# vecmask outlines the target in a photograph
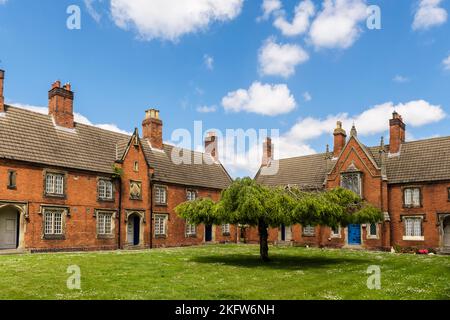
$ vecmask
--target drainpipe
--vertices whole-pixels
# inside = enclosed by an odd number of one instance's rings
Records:
[[[153,173],[150,173],[149,176],[149,190],[150,206],[149,204],[150,210],[150,249],[153,249],[153,198],[152,181]]]
[[[119,210],[118,217],[119,221],[118,226],[118,248],[120,251],[121,247],[121,233],[122,215],[122,180],[123,179],[119,178],[117,180],[119,183]]]

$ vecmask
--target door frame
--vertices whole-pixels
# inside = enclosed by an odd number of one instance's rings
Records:
[[[144,238],[145,232],[144,234],[146,220],[145,219],[145,211],[133,210],[126,210],[125,222],[126,228],[125,246],[138,247],[144,247],[145,245],[145,236]],[[128,224],[130,216],[134,216],[139,218],[139,243],[138,245],[134,245],[134,240],[135,232],[133,232],[133,238],[131,243],[128,237]],[[134,226],[133,229],[135,229]]]
[[[444,239],[445,234],[444,227],[444,222],[448,217],[450,220],[450,213],[438,213],[438,224],[440,237],[439,238],[439,248],[442,250],[447,249],[450,247],[446,247],[445,244]]]
[[[16,250],[21,250],[25,249],[25,236],[27,224],[27,220],[29,219],[28,208],[28,203],[26,202],[8,201],[4,200],[0,200],[0,210],[7,208],[11,208],[17,211],[18,215],[19,215],[17,227],[18,227],[18,231],[17,246]]]
[[[347,246],[354,247],[362,246],[363,242],[363,236],[362,224],[353,224],[349,225],[348,225],[346,229],[346,242]],[[359,243],[351,243],[349,242],[350,230],[350,226],[352,226],[352,225],[355,226],[359,225],[360,239]]]

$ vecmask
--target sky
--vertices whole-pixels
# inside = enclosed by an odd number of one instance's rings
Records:
[[[260,164],[262,135],[260,129],[273,130],[277,158],[325,152],[327,144],[333,145],[332,133],[338,120],[342,120],[347,131],[355,124],[359,138],[366,146],[378,145],[382,135],[388,141],[388,121],[394,109],[402,114],[407,125],[407,140],[416,140],[450,135],[450,47],[449,0],[327,0],[323,1],[303,0],[70,0],[0,0],[0,68],[6,70],[5,99],[7,103],[46,113],[47,93],[53,81],[70,82],[75,93],[75,110],[78,121],[121,132],[132,132],[136,126],[140,128],[146,109],[158,108],[164,123],[164,141],[200,150],[202,138],[180,141],[180,130],[194,135],[195,122],[201,121],[203,134],[212,128],[224,135],[229,129],[257,130],[258,140],[246,138],[243,145],[225,145],[220,154],[225,166],[234,177],[255,174]]]

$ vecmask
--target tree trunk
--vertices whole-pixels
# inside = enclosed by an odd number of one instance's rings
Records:
[[[268,244],[268,227],[264,222],[260,222],[258,226],[259,231],[260,243],[260,256],[263,261],[266,262],[270,260],[269,258],[268,251],[269,251]]]

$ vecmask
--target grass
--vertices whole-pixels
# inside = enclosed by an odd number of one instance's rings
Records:
[[[0,256],[0,299],[197,299],[290,299],[450,299],[450,257],[406,255],[375,252],[294,248],[270,248],[271,263],[262,263],[259,259],[259,246],[224,245],[131,252],[112,252]],[[68,276],[67,267],[76,264],[82,269],[81,290],[68,290],[66,284]],[[381,267],[381,290],[369,290],[366,285],[368,275],[367,268],[373,264]]]

